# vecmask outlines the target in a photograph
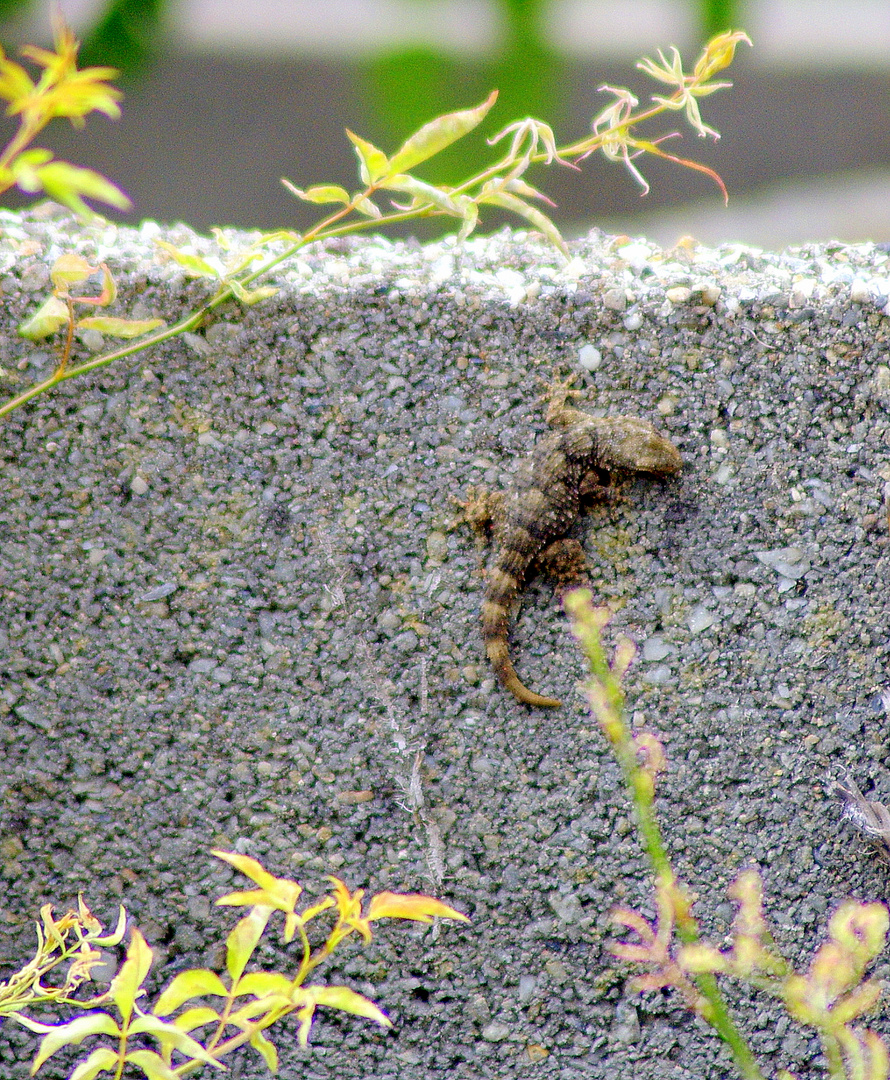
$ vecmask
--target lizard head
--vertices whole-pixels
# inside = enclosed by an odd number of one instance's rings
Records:
[[[646,421],[634,417],[621,416],[601,418],[600,422],[599,443],[603,465],[609,468],[664,475],[674,474],[682,469],[682,459],[677,448]]]

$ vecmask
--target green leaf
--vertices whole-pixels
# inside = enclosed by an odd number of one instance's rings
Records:
[[[353,144],[360,161],[361,166],[360,171],[362,182],[366,184],[373,184],[382,177],[393,171],[385,154],[366,140],[346,129],[346,134]]]
[[[369,922],[383,918],[399,918],[428,923],[432,922],[433,917],[449,918],[469,923],[468,917],[437,899],[421,894],[402,894],[385,891],[372,897],[368,908],[366,917]]]
[[[495,89],[485,101],[475,108],[445,114],[429,122],[408,138],[389,162],[389,172],[394,173],[407,172],[418,164],[430,158],[475,128],[484,118],[497,99],[498,93]]]
[[[29,340],[38,341],[55,333],[68,323],[69,315],[67,305],[57,297],[53,296],[46,300],[34,314],[20,324],[18,328],[18,333]]]
[[[95,171],[78,167],[62,161],[53,161],[35,170],[42,190],[51,198],[67,206],[82,218],[92,219],[98,215],[82,201],[82,196],[95,199],[124,211],[132,207],[129,198],[115,185]]]
[[[90,937],[89,940],[94,944],[101,946],[114,946],[120,943],[125,933],[127,916],[124,907],[120,905],[119,910],[118,922],[114,931],[109,934],[98,937]]]
[[[328,204],[335,203],[348,204],[350,200],[348,192],[343,188],[337,185],[316,185],[306,189],[300,189],[285,178],[281,178],[281,182],[292,194],[305,201],[318,204]]]
[[[172,1021],[175,1026],[181,1030],[189,1032],[205,1024],[213,1022],[219,1023],[220,1014],[208,1006],[197,1006],[186,1010]]]
[[[30,194],[36,193],[43,189],[38,174],[38,169],[52,160],[52,153],[45,149],[35,147],[22,153],[15,158],[10,165],[10,174],[17,185],[20,189]]]
[[[54,289],[58,292],[67,292],[70,285],[81,283],[100,270],[77,254],[68,252],[64,254],[54,261],[50,274]]]
[[[292,981],[282,974],[269,972],[253,972],[246,975],[237,982],[236,995],[251,994],[259,998],[272,993],[287,996],[290,992],[292,985]]]
[[[266,1027],[288,1013],[293,1011],[294,1003],[291,998],[278,995],[269,995],[265,997],[252,999],[236,1011],[231,1013],[227,1017],[227,1022],[247,1032],[251,1031],[257,1026]]]
[[[524,198],[536,198],[552,206],[556,205],[550,198],[519,177],[514,177],[506,182],[504,187],[507,191],[518,195]]]
[[[356,199],[354,207],[356,211],[372,219],[378,219],[382,217],[382,212],[370,198],[365,197]]]
[[[461,206],[446,192],[441,189],[405,174],[398,174],[387,179],[380,187],[387,190],[404,191],[413,197],[415,206],[431,203],[453,216],[464,217]]]
[[[39,1051],[32,1065],[32,1074],[36,1072],[53,1054],[63,1047],[71,1045],[79,1045],[87,1036],[104,1034],[115,1037],[120,1037],[120,1029],[111,1016],[103,1012],[95,1012],[78,1017],[64,1025],[38,1025],[48,1031],[42,1040]],[[35,1030],[39,1030],[35,1022],[16,1014],[16,1019]]]
[[[478,202],[497,205],[512,212],[525,219],[543,234],[569,259],[569,253],[567,247],[556,225],[544,214],[536,208],[529,205],[520,198],[502,191],[491,191],[480,196]]]
[[[469,236],[474,230],[478,222],[478,205],[471,199],[465,198],[461,198],[461,204],[463,211],[463,221],[457,236],[458,242],[461,242]]]
[[[180,1080],[180,1075],[172,1070],[157,1053],[147,1050],[138,1050],[126,1055],[126,1061],[135,1065],[151,1080]]]
[[[216,973],[207,969],[191,969],[177,974],[160,995],[153,1011],[157,1016],[168,1016],[186,1001],[196,997],[211,996],[228,997],[228,992],[222,981]]]
[[[203,1046],[175,1024],[169,1023],[152,1014],[142,1014],[129,1027],[129,1034],[148,1034],[157,1039],[165,1050],[172,1047],[196,1060],[200,1060],[219,1068],[225,1068]]]
[[[125,1025],[129,1020],[132,1014],[136,998],[142,995],[142,984],[152,964],[153,954],[139,930],[134,928],[132,932],[130,944],[127,951],[127,957],[121,968],[112,981],[109,990],[109,994],[119,1010]]]
[[[4,57],[0,61],[0,98],[11,103],[27,98],[33,93],[35,86],[25,69],[20,65]]]
[[[99,306],[106,306],[112,304],[117,297],[117,285],[106,263],[101,263],[102,277],[102,289],[100,297],[96,298],[94,302]]]
[[[77,329],[92,329],[118,337],[128,339],[135,338],[166,325],[163,319],[139,320],[130,320],[122,318],[108,316],[86,317],[76,323]]]
[[[302,239],[300,234],[291,230],[280,229],[260,234],[259,240],[254,245],[258,247],[278,242],[295,243],[299,243]]]
[[[274,909],[270,907],[257,905],[250,913],[239,921],[229,935],[226,942],[227,948],[226,967],[234,985],[240,978],[245,967],[264,932],[269,919]]]
[[[278,287],[272,286],[263,286],[250,290],[246,288],[235,278],[227,278],[226,282],[232,290],[237,299],[242,303],[248,306],[255,304],[276,295],[279,291]]]
[[[114,1051],[106,1047],[101,1047],[94,1050],[71,1074],[69,1080],[92,1080],[100,1071],[110,1071],[115,1068],[120,1056]]]
[[[274,1074],[278,1072],[278,1057],[276,1048],[265,1036],[261,1030],[257,1030],[251,1034],[249,1041],[250,1045],[261,1055],[270,1071]]]
[[[371,1019],[385,1027],[389,1027],[393,1024],[377,1005],[368,999],[345,986],[313,986],[303,988],[305,994],[309,996],[316,1006],[321,1005],[335,1008],[356,1015]]]
[[[167,242],[155,238],[155,244],[164,250],[180,265],[188,272],[189,276],[206,277],[216,280],[220,279],[222,275],[215,267],[201,257],[184,252]]]

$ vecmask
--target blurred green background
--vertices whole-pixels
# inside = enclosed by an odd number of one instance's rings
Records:
[[[742,46],[727,76],[736,85],[703,101],[704,118],[724,136],[715,143],[686,130],[670,149],[716,167],[731,190],[729,211],[707,177],[658,162],[641,163],[653,190],[644,200],[629,174],[600,157],[584,161],[582,175],[554,166],[531,177],[559,204],[552,215],[570,236],[597,224],[620,232],[645,232],[667,244],[690,232],[709,244],[734,238],[772,248],[807,239],[890,239],[890,4],[873,0],[738,0],[387,0],[331,0],[322,10],[314,0],[144,0],[69,0],[60,7],[83,41],[82,63],[118,66],[125,95],[120,122],[93,116],[81,133],[60,121],[39,140],[64,158],[95,168],[125,188],[136,206],[126,219],[184,220],[197,228],[219,225],[304,228],[317,214],[291,198],[278,183],[283,174],[302,187],[319,181],[355,185],[355,160],[342,130],[346,125],[387,149],[437,113],[478,103],[495,86],[501,95],[484,128],[420,171],[431,181],[459,181],[491,160],[484,138],[515,119],[531,114],[549,122],[562,142],[581,137],[606,101],[596,88],[604,84],[629,86],[643,101],[660,88],[634,69],[638,57],[677,44],[689,67],[702,43],[719,30],[742,27],[754,37],[754,51]],[[26,41],[48,41],[48,4],[0,0],[1,41],[10,53]],[[664,119],[660,132],[682,129],[677,115]]]

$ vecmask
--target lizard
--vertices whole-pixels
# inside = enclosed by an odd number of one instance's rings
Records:
[[[678,449],[648,422],[633,416],[597,417],[568,405],[568,398],[582,392],[570,389],[575,377],[553,385],[545,397],[549,403],[545,421],[556,430],[541,439],[523,464],[506,496],[471,493],[464,506],[464,517],[477,532],[492,523],[497,547],[486,577],[486,588],[481,610],[481,628],[487,656],[501,684],[520,702],[537,707],[559,707],[560,700],[535,693],[521,682],[510,659],[508,644],[509,618],[533,562],[542,566],[553,576],[560,591],[583,576],[585,561],[580,543],[565,536],[579,515],[582,501],[601,496],[609,489],[601,483],[604,474],[640,472],[665,477],[679,472],[683,463]]]

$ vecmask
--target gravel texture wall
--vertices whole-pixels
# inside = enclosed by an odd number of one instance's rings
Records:
[[[0,422],[1,978],[28,956],[40,904],[71,905],[80,890],[106,922],[121,902],[156,950],[158,980],[191,965],[219,966],[232,915],[213,900],[248,883],[209,856],[214,845],[250,854],[318,895],[332,872],[354,887],[432,892],[471,916],[470,925],[381,924],[370,947],[345,949],[323,975],[368,994],[391,1013],[393,1032],[323,1010],[304,1052],[289,1028],[278,1036],[283,1076],[343,1080],[435,1077],[690,1078],[729,1076],[730,1058],[670,995],[625,993],[626,972],[608,955],[609,911],[618,902],[652,913],[651,892],[619,774],[579,691],[584,666],[546,582],[530,583],[512,637],[513,656],[526,683],[567,703],[555,712],[521,707],[493,681],[478,637],[482,557],[467,529],[453,528],[456,503],[472,485],[502,486],[545,428],[540,393],[553,378],[577,371],[585,408],[650,418],[682,449],[684,474],[668,484],[644,481],[579,523],[597,595],[617,608],[611,632],[629,632],[642,650],[628,683],[633,723],[659,733],[669,758],[658,801],[670,850],[710,938],[721,942],[734,914],[725,889],[744,865],[760,866],[778,944],[805,966],[839,900],[887,896],[887,871],[842,822],[827,782],[848,769],[863,789],[888,795],[887,485],[890,481],[890,257],[880,246],[816,247],[781,255],[734,247],[669,251],[594,234],[573,244],[571,263],[524,233],[467,242],[399,246],[377,237],[310,251],[278,272],[278,297],[246,311],[232,304],[208,329],[70,383]],[[205,293],[154,247],[155,235],[205,254],[215,245],[183,228],[80,228],[64,217],[2,215],[2,380],[8,396],[52,370],[52,352],[16,337],[15,327],[47,295],[49,264],[66,249],[108,261],[119,282],[121,311],[175,321]],[[819,1076],[818,1043],[764,998],[730,991],[765,1068]],[[24,1078],[36,1039],[9,1022],[0,1031],[0,1074]],[[234,1076],[265,1076],[261,1060],[244,1051]],[[413,763],[425,810],[411,812]],[[284,950],[269,945],[264,963],[285,964]],[[68,1075],[61,1055],[42,1075]]]

